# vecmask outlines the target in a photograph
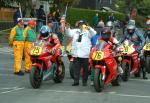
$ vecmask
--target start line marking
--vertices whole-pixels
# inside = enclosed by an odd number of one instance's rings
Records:
[[[84,91],[83,92],[79,91],[69,91],[55,90],[49,90],[35,89],[30,89],[23,87],[21,88],[17,87],[14,87],[10,88],[0,88],[0,90],[6,90],[8,91],[0,92],[0,94],[7,94],[8,93],[17,91],[22,90],[32,90],[32,92],[37,91],[49,92],[62,93],[66,93],[81,94],[96,94],[96,92]],[[150,99],[150,96],[145,96],[147,95],[143,96],[145,95],[134,95],[126,94],[122,94],[115,92],[107,92],[103,91],[105,92],[97,93],[98,95],[107,94],[119,96],[123,97],[127,97],[140,98],[146,98]]]
[[[22,88],[15,87],[11,88],[2,88],[0,89],[6,90],[8,91],[0,92],[0,94],[4,94],[12,92],[17,91],[24,89],[24,87]],[[10,89],[10,90],[9,91],[9,89]]]
[[[80,94],[96,94],[96,93],[97,92],[93,92],[87,91],[88,92],[84,91],[83,92],[77,91],[69,91],[55,90],[48,90],[34,89],[30,89],[24,88],[24,90],[28,90],[39,91],[51,92],[60,93],[67,93]],[[141,98],[146,98],[150,99],[150,96],[136,95],[125,94],[121,94],[116,92],[107,92],[103,91],[105,92],[97,93],[97,94],[102,95],[103,94],[107,94],[119,96],[124,97],[128,97]]]

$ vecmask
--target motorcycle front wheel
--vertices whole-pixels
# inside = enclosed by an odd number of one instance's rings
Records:
[[[40,70],[35,66],[33,66],[30,73],[30,83],[32,87],[36,89],[39,88],[40,88],[40,87],[42,83],[42,76],[40,72],[42,70]]]
[[[104,81],[102,79],[102,75],[100,69],[96,68],[94,74],[94,87],[96,91],[97,92],[101,92],[103,89],[104,85]]]
[[[129,80],[130,72],[130,67],[129,63],[125,62],[122,62],[121,67],[122,65],[123,72],[122,76],[121,76],[123,81],[128,81]]]
[[[56,68],[56,70],[55,74],[54,79],[53,79],[55,83],[61,83],[63,80],[65,76],[65,67],[63,62],[60,64],[58,65],[58,63],[55,63],[54,68]],[[59,69],[58,68],[62,69],[61,70],[61,74],[59,74]],[[60,65],[60,68],[59,66]]]

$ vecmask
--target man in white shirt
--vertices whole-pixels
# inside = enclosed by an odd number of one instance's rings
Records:
[[[83,68],[83,76],[82,78],[83,86],[86,86],[87,85],[88,75],[88,61],[89,55],[91,48],[92,44],[91,46],[91,39],[95,34],[96,36],[96,31],[92,28],[86,25],[84,21],[80,20],[82,21],[79,21],[78,26],[79,28],[74,29],[70,29],[70,27],[68,26],[66,26],[66,34],[71,37],[72,37],[72,55],[74,58],[73,66],[74,70],[74,84],[73,82],[72,86],[77,86],[79,85],[80,69],[81,68]]]

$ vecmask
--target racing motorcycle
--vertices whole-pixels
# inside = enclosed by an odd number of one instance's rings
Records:
[[[114,86],[118,86],[119,84],[119,79],[118,81],[119,74],[118,76],[117,69],[118,67],[117,62],[115,58],[115,52],[114,54],[110,48],[111,46],[106,42],[102,40],[91,50],[90,54],[91,62],[92,67],[93,65],[94,71],[94,87],[97,92],[101,92],[103,89],[104,85],[110,84],[110,83]]]
[[[52,80],[56,83],[59,83],[63,81],[65,74],[65,67],[63,61],[62,61],[60,53],[61,53],[61,50],[60,50],[57,52],[59,56],[54,56],[54,53],[49,50],[48,51],[48,47],[45,41],[43,40],[39,40],[38,42],[34,43],[34,44],[29,53],[30,57],[31,55],[32,64],[32,68],[30,74],[30,83],[32,87],[36,89],[36,88],[40,88],[40,87],[42,83],[42,81],[48,80]]]
[[[125,42],[120,45],[117,49],[118,53],[120,53],[122,55],[122,59],[121,64],[123,71],[124,71],[122,75],[122,80],[124,81],[128,81],[130,76],[130,75],[134,74],[136,78],[139,74],[140,59],[138,57],[138,53],[136,49],[135,48],[134,44],[131,42],[127,40],[125,40]],[[136,64],[133,64],[133,58],[136,58],[137,59]],[[136,69],[135,70],[134,65],[138,65],[138,68]]]
[[[146,43],[143,49],[143,53],[145,61],[145,64],[146,70],[149,74],[150,72],[150,41],[146,42]]]

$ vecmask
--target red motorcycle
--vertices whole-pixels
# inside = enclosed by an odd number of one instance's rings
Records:
[[[136,78],[137,77],[139,76],[139,72],[140,60],[138,57],[138,53],[136,49],[136,48],[133,43],[127,40],[125,40],[125,42],[117,48],[117,50],[121,55],[122,53],[122,58],[121,65],[124,72],[122,76],[122,80],[124,81],[128,81],[128,80],[130,76],[130,75],[134,74]],[[137,60],[136,61],[134,64],[133,60]]]
[[[73,63],[74,59],[71,53],[72,49],[71,50],[71,46],[67,46],[67,50],[66,51],[68,59],[70,63],[69,64],[69,68],[70,76],[73,80],[74,78],[74,72]],[[83,69],[81,67],[80,72],[80,76],[84,75],[83,74]],[[90,75],[90,71],[91,69],[89,64],[88,71]]]
[[[101,92],[103,89],[104,85],[106,85],[110,83],[114,86],[118,86],[119,84],[118,80],[117,67],[118,67],[117,64],[115,57],[115,55],[110,48],[111,46],[106,42],[102,40],[92,49],[92,50],[90,54],[91,61],[91,65],[94,67],[94,87],[97,92]]]
[[[50,52],[50,50],[49,50],[47,45],[45,41],[41,40],[37,41],[39,42],[34,43],[34,46],[32,47],[30,52],[29,53],[31,57],[32,62],[33,64],[32,63],[32,68],[30,74],[30,82],[32,87],[35,88],[40,88],[40,87],[42,83],[42,81],[47,80],[54,80],[55,83],[59,83],[63,81],[65,74],[65,67],[63,61],[62,61],[60,53],[61,53],[61,48],[60,50],[56,50],[56,52],[54,53]]]

